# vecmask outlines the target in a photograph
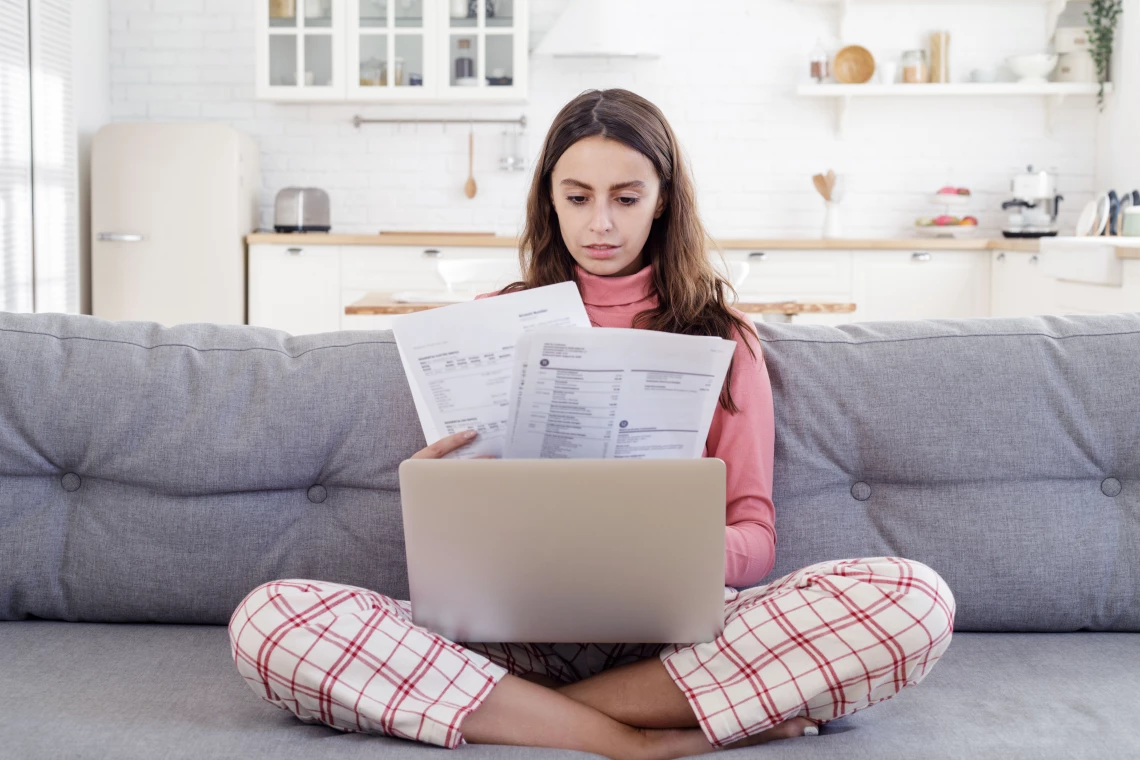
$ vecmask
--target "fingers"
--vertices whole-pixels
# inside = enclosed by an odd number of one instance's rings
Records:
[[[457,449],[473,441],[476,435],[476,430],[467,430],[444,437],[412,455],[412,459],[421,458],[438,459]]]

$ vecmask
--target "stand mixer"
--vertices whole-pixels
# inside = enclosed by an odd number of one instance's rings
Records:
[[[1034,171],[1033,166],[1029,165],[1025,172],[1014,175],[1010,182],[1013,198],[1002,203],[1002,209],[1010,212],[1008,221],[1001,231],[1006,238],[1037,238],[1058,235],[1058,229],[1056,223],[1059,203],[1064,197],[1056,193],[1056,175],[1048,170]]]

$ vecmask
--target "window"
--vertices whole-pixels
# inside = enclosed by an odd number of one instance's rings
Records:
[[[0,0],[0,310],[26,312],[79,312],[80,293],[77,210],[76,141],[71,91],[70,4],[67,0]]]

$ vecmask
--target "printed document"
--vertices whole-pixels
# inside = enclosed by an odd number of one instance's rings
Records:
[[[447,457],[468,458],[480,456],[503,457],[516,345],[521,335],[540,328],[591,327],[576,284],[567,282],[395,317],[392,329],[426,440],[431,443],[445,436],[468,429],[480,432],[473,443]]]
[[[521,337],[516,355],[505,458],[700,458],[736,343],[716,337],[690,336],[636,329],[607,328],[536,331]]]
[[[404,315],[393,320],[393,332],[427,442],[471,428],[480,433],[473,443],[446,456],[450,458],[697,458],[701,455],[736,344],[718,337],[692,336],[638,329],[592,328],[575,282],[565,283]]]

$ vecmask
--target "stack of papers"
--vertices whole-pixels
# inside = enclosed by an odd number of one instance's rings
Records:
[[[576,284],[564,283],[396,317],[392,328],[426,440],[430,442],[470,428],[480,432],[474,442],[448,457],[557,458],[693,458],[700,457],[736,343],[716,337],[689,336],[643,330],[591,327]]]

